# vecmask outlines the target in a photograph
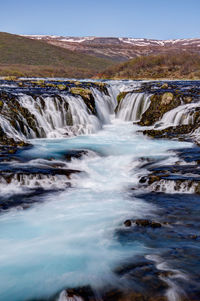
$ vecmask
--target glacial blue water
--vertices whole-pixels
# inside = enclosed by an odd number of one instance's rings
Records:
[[[82,173],[73,175],[70,181],[73,187],[62,191],[52,192],[40,197],[42,201],[26,210],[13,209],[0,215],[0,301],[20,301],[49,296],[65,288],[86,285],[91,285],[97,288],[110,283],[116,283],[121,282],[113,272],[114,268],[139,254],[152,254],[153,250],[146,247],[145,242],[132,242],[124,244],[116,238],[115,231],[123,227],[123,222],[129,218],[142,218],[156,211],[156,206],[140,198],[132,197],[129,189],[136,186],[142,171],[138,169],[138,158],[145,156],[157,157],[162,156],[171,156],[171,150],[182,147],[191,147],[191,143],[163,140],[153,140],[136,133],[139,128],[131,123],[113,120],[111,124],[104,126],[102,130],[95,134],[63,139],[42,139],[34,141],[34,147],[22,152],[21,156],[26,159],[49,158],[54,158],[62,161],[65,153],[72,149],[81,149],[93,151],[79,159],[74,159],[68,163],[68,168],[82,170]]]

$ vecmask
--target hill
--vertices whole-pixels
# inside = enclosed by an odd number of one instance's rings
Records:
[[[20,36],[6,33],[0,32],[0,76],[10,75],[19,76],[46,76],[69,77],[90,77],[99,72],[112,65],[114,63],[108,59],[98,58],[85,54],[74,52],[73,51],[52,45],[50,45],[43,41],[35,40]]]
[[[200,54],[189,53],[181,51],[183,52],[175,52],[163,54],[155,55],[143,56],[135,58],[127,62],[109,68],[102,73],[98,74],[99,78],[110,79],[173,79],[200,79]]]
[[[55,45],[67,49],[81,53],[92,55],[96,57],[106,58],[118,62],[123,62],[129,60],[138,56],[151,55],[164,54],[168,52],[175,52],[184,51],[192,53],[200,53],[200,38],[188,39],[164,40],[160,40],[140,38],[134,38],[102,37],[69,37],[61,36],[39,35],[29,35],[28,37],[32,39],[43,41],[49,44]]]

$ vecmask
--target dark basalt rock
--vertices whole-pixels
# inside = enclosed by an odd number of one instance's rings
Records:
[[[153,221],[146,219],[138,219],[134,221],[133,221],[129,219],[130,220],[126,220],[124,223],[124,226],[127,227],[131,227],[133,223],[138,226],[141,227],[145,227],[158,228],[162,227],[161,223]]]
[[[153,221],[152,221],[145,219],[139,219],[135,221],[135,224],[138,226],[146,227],[159,228],[162,226],[160,223]]]
[[[10,138],[6,137],[3,133],[2,136],[0,131],[0,162],[18,161],[19,161],[19,158],[15,157],[14,155],[20,150],[31,147],[31,144],[23,141],[16,141],[12,138]],[[1,130],[1,126],[0,128]]]
[[[174,138],[178,139],[182,138],[183,139],[185,137],[184,141],[185,140],[189,140],[189,137],[185,135],[191,134],[195,129],[197,129],[200,125],[199,123],[194,124],[196,125],[182,125],[174,127],[169,127],[161,130],[157,129],[149,129],[142,131],[144,135],[146,135],[153,138],[168,138],[166,139]]]
[[[71,175],[75,173],[79,173],[82,171],[76,170],[67,169],[59,168],[43,168],[33,167],[28,170],[18,167],[16,170],[12,169],[12,171],[8,169],[1,170],[0,172],[0,176],[5,178],[5,179],[8,183],[16,174],[18,179],[20,179],[21,176],[25,176],[25,175],[29,176],[40,175],[50,175],[54,176],[59,175],[63,175],[70,179]]]
[[[69,188],[71,187],[70,179],[72,174],[79,173],[82,171],[76,170],[66,169],[66,165],[64,164],[53,162],[47,160],[46,167],[44,162],[42,167],[27,165],[20,165],[20,163],[16,166],[12,164],[11,165],[7,164],[0,166],[0,182],[5,185],[7,182],[8,186],[13,180],[19,182],[25,189],[19,194],[12,194],[0,196],[0,210],[6,210],[12,207],[16,207],[20,206],[20,208],[27,209],[27,205],[31,205],[33,203],[38,201],[38,196],[47,193]],[[48,180],[52,181],[56,183],[56,177],[61,175],[65,177],[63,178],[64,182],[62,187],[56,187],[55,185],[53,189],[51,187],[47,187],[40,185],[40,180]],[[27,180],[34,180],[34,186],[27,186]],[[51,186],[53,187],[53,182]],[[55,177],[55,179],[51,177]]]
[[[130,227],[132,223],[131,220],[126,220],[124,223],[125,227]]]
[[[136,225],[139,226],[143,226],[144,227],[152,225],[150,224],[152,223],[148,220],[143,219],[139,219],[135,221]]]
[[[160,228],[162,225],[160,223],[152,221],[151,223],[151,227],[154,228]]]
[[[95,294],[91,287],[89,286],[84,286],[82,287],[68,288],[64,291],[66,291],[66,295],[71,299],[68,300],[77,300],[76,297],[82,298],[80,299],[86,301],[96,300]],[[57,298],[56,300],[58,300]]]
[[[184,163],[180,161],[176,161],[174,165],[163,165],[165,166],[160,165],[155,167],[152,165],[147,166],[148,171],[150,172],[148,175],[141,177],[139,181],[140,185],[145,187],[149,186],[150,191],[161,192],[167,192],[168,185],[173,181],[174,192],[181,192],[183,188],[189,191],[190,189],[194,190],[194,193],[199,194],[200,192],[200,169],[198,164],[194,165],[186,164],[182,164]],[[199,155],[199,150],[197,147],[193,149],[195,150],[189,149],[188,150],[189,153],[194,155],[193,161],[195,161],[195,154],[196,156],[196,161],[198,161]],[[182,152],[178,151],[178,153],[180,152],[181,157],[187,159],[183,153],[187,154],[187,150],[183,150]],[[162,188],[164,183],[165,187],[161,190],[161,186]],[[162,186],[161,184],[162,181]]]
[[[88,154],[88,151],[86,150],[68,150],[70,151],[66,151],[68,152],[62,156],[68,161],[70,161],[74,158],[79,159],[83,156]]]

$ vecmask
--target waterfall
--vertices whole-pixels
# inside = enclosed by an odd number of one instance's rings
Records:
[[[96,114],[92,110],[92,105],[90,109],[82,97],[78,95],[63,94],[52,96],[44,95],[36,97],[24,94],[16,95],[15,101],[18,108],[17,115],[16,112],[16,108],[11,110],[9,104],[5,104],[0,116],[1,126],[2,131],[9,137],[17,139],[51,138],[59,138],[72,135],[91,134],[96,132],[102,128],[102,125],[110,123],[110,114],[113,114],[116,106],[116,99],[113,97],[111,88],[109,89],[111,96],[104,93],[95,88],[90,88],[94,97]]]
[[[128,121],[132,121],[136,122],[140,120],[142,115],[148,108],[150,104],[150,95],[148,95],[144,93],[128,93],[125,97],[119,104],[117,111],[116,117],[123,120]]]
[[[94,100],[94,104],[89,104],[79,95],[67,94],[61,93],[58,95],[53,95],[43,94],[39,96],[33,96],[25,94],[15,94],[14,103],[5,102],[0,116],[1,128],[4,134],[9,137],[19,140],[42,138],[60,138],[74,135],[91,134],[96,132],[101,129],[104,124],[109,124],[111,115],[114,114],[117,103],[117,96],[121,91],[125,91],[130,87],[137,85],[123,82],[117,83],[108,82],[106,87],[107,91],[100,91],[98,88],[90,87]],[[149,96],[143,93],[128,93],[118,106],[116,117],[128,121],[138,121],[146,110],[150,102]]]
[[[160,121],[155,124],[158,126],[166,127],[173,126],[184,125],[193,124],[194,122],[194,117],[195,109],[199,107],[200,107],[200,103],[189,103],[191,104],[187,104],[181,105],[165,113]]]
[[[82,98],[79,96],[76,97],[69,95],[56,96],[38,97],[35,100],[32,96],[20,96],[19,101],[20,105],[26,108],[33,114],[38,126],[37,125],[37,129],[39,133],[39,137],[44,137],[53,138],[62,137],[66,135],[79,134],[87,134],[92,133],[101,128],[101,125],[97,117],[93,115],[88,109]],[[36,138],[31,136],[30,138]]]
[[[15,94],[14,102],[6,101],[1,109],[0,120],[1,124],[0,129],[7,137],[11,137],[18,140],[41,138],[59,138],[77,135],[90,134],[96,133],[104,125],[110,123],[111,116],[116,110],[116,118],[126,121],[139,122],[143,113],[149,108],[151,95],[146,93],[133,93],[127,91],[133,88],[138,88],[141,84],[133,82],[117,82],[107,81],[106,90],[102,91],[98,88],[94,87],[89,87],[95,102],[86,101],[79,95],[75,95],[61,92],[57,95],[43,94],[39,96],[33,96],[25,94]],[[172,110],[165,113],[160,121],[156,123],[155,127],[163,127],[192,124],[195,122],[194,114],[200,103],[183,104]],[[121,92],[127,92],[126,96],[121,100],[117,107],[117,96]]]
[[[122,291],[122,298],[129,298],[129,289],[141,288],[140,297],[153,294],[148,280],[150,275],[150,283],[158,282],[158,293],[164,298],[165,290],[169,301],[181,299],[183,294],[180,288],[198,293],[198,284],[191,274],[191,265],[195,263],[198,269],[194,273],[199,273],[197,244],[199,239],[198,228],[198,195],[185,199],[183,194],[199,193],[198,156],[198,149],[193,149],[193,143],[168,140],[147,139],[138,133],[138,126],[132,126],[150,106],[150,96],[146,93],[135,93],[129,92],[117,107],[117,94],[133,87],[123,83],[103,86],[87,84],[83,85],[71,83],[67,89],[76,86],[76,91],[86,90],[83,97],[53,88],[36,89],[28,88],[5,91],[0,102],[0,135],[23,139],[68,137],[68,139],[36,139],[31,142],[31,146],[19,149],[3,139],[6,145],[1,146],[0,203],[1,254],[0,259],[0,299],[5,301],[32,300],[82,301],[87,298],[100,300],[114,296],[113,291]],[[179,111],[194,114],[197,109],[194,103]],[[138,226],[136,220],[148,219],[151,226],[145,228]],[[181,247],[182,243],[189,246],[184,254]],[[128,218],[132,227],[127,228],[125,222]],[[174,247],[176,243],[179,247],[174,257]],[[70,137],[70,135],[89,134],[86,136]],[[153,223],[159,225],[158,229],[151,227]],[[113,121],[114,112],[119,120]],[[168,193],[180,193],[173,197]],[[191,122],[198,120],[194,115]],[[130,277],[136,271],[137,277]],[[180,148],[188,148],[183,153]],[[188,226],[194,221],[194,227]],[[191,213],[188,220],[188,211]]]
[[[7,137],[11,138],[15,138],[17,140],[25,139],[24,135],[21,133],[20,133],[11,125],[10,120],[9,120],[5,117],[0,115],[0,130],[2,130],[4,134],[5,133]]]
[[[102,123],[102,124],[106,124],[110,123],[110,114],[113,114],[116,106],[115,98],[111,97],[113,96],[105,95],[104,93],[104,97],[102,97],[102,93],[99,90],[92,88],[92,92],[95,100],[95,106],[97,111],[97,115]]]

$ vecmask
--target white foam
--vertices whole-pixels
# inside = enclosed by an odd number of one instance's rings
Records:
[[[117,118],[121,119],[125,121],[132,121],[136,122],[140,120],[142,116],[142,115],[148,108],[150,104],[150,95],[146,95],[145,93],[128,93],[120,102],[117,111],[117,115],[116,113]]]

